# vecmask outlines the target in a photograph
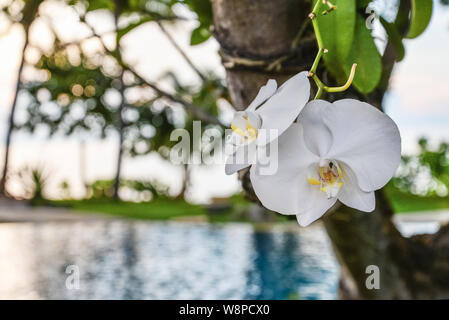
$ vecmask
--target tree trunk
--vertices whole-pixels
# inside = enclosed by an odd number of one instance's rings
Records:
[[[222,55],[233,62],[232,68],[227,68],[227,82],[234,105],[238,109],[245,109],[249,101],[255,97],[261,85],[265,84],[268,79],[275,78],[279,82],[283,82],[298,71],[313,62],[315,54],[314,50],[303,50],[314,48],[314,41],[309,41],[297,50],[289,65],[276,73],[259,68],[248,68],[232,61],[241,58],[249,60],[271,62],[278,58],[291,53],[291,44],[301,26],[307,17],[310,5],[307,1],[289,0],[266,1],[244,0],[213,0],[214,20],[215,27],[214,34],[221,46]]]
[[[191,182],[191,169],[188,164],[184,164],[183,167],[183,178],[181,191],[179,193],[177,197],[179,199],[185,200],[187,195],[188,189],[190,188]]]
[[[2,175],[0,182],[0,196],[7,196],[6,185],[8,175],[8,168],[10,152],[11,141],[12,135],[14,128],[14,119],[17,106],[17,100],[18,96],[21,86],[21,81],[22,71],[24,66],[25,60],[25,53],[28,43],[28,34],[29,28],[31,24],[34,20],[39,8],[39,6],[43,0],[31,0],[26,2],[24,7],[22,11],[22,18],[21,23],[24,29],[24,33],[25,37],[20,64],[18,69],[16,86],[11,110],[9,117],[8,124],[5,146],[5,152]]]
[[[125,127],[122,113],[126,103],[125,93],[124,72],[123,67],[119,77],[120,85],[119,90],[121,101],[118,107],[116,115],[116,128],[118,132],[119,136],[119,148],[117,156],[116,174],[115,174],[113,190],[113,200],[119,200],[120,179],[122,166],[124,142],[124,131]],[[118,29],[119,18],[124,0],[114,0],[115,7],[114,12],[114,21],[116,33]],[[117,33],[116,36],[116,46],[115,51],[119,63],[122,59],[121,55],[120,40]]]
[[[376,210],[372,213],[364,213],[342,206],[335,212],[327,214],[323,220],[342,268],[341,297],[348,298],[381,299],[429,298],[449,298],[449,226],[443,227],[437,234],[404,238],[398,231],[392,221],[393,213],[388,201],[381,190],[376,195]],[[281,83],[298,71],[309,69],[316,54],[316,45],[307,37],[300,40],[298,47],[291,49],[291,44],[311,9],[311,2],[300,0],[283,0],[271,1],[249,0],[212,0],[214,15],[215,36],[220,44],[225,67],[227,67],[227,82],[234,105],[239,110],[244,109],[256,95],[258,90],[270,77]],[[394,63],[394,55],[390,45],[384,57],[384,73],[382,82],[378,89],[368,96],[362,96],[359,92],[351,91],[346,95],[354,95],[380,107]],[[380,289],[367,290],[365,283],[367,277],[366,268],[371,265],[379,266],[380,273]],[[267,70],[267,66],[273,61],[285,55],[290,56],[276,73]],[[243,186],[250,198],[255,197],[247,174],[241,172]],[[252,63],[256,61],[266,61],[266,64]]]
[[[79,144],[79,162],[80,180],[81,184],[83,187],[84,193],[84,197],[88,197],[88,188],[86,170],[86,140],[82,139]]]
[[[0,182],[0,195],[7,196],[6,186],[8,171],[9,159],[10,153],[11,139],[14,128],[14,119],[17,106],[17,100],[18,96],[21,86],[21,76],[25,61],[25,51],[27,47],[28,41],[28,35],[26,31],[25,35],[25,39],[22,51],[22,55],[19,67],[17,74],[17,79],[15,91],[11,110],[9,115],[7,132],[5,146],[5,152],[3,168],[2,175]]]
[[[120,179],[121,175],[123,155],[123,151],[124,129],[122,115],[123,106],[124,102],[122,102],[119,107],[118,111],[117,112],[117,131],[119,135],[119,148],[116,160],[116,170],[114,179],[113,194],[113,199],[118,200],[119,200]],[[122,99],[124,99],[124,96],[122,92]]]

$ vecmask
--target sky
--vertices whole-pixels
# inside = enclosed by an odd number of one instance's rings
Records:
[[[401,133],[403,154],[415,153],[417,149],[417,139],[422,136],[430,137],[430,142],[449,141],[449,9],[436,3],[430,26],[418,39],[405,40],[406,58],[396,65],[384,103],[385,110],[397,123]],[[12,172],[16,172],[26,166],[39,166],[52,175],[49,184],[50,196],[57,197],[59,183],[65,179],[71,183],[73,196],[83,196],[83,190],[80,178],[81,156],[79,139],[58,138],[49,140],[39,135],[33,137],[20,133],[14,136],[11,157]],[[142,76],[155,81],[167,70],[173,70],[183,83],[198,83],[198,78],[155,25],[147,23],[134,30],[122,40],[125,60],[136,67]],[[0,36],[0,138],[1,144],[0,157],[3,153],[7,120],[13,96],[23,37],[20,27],[14,27],[5,35]],[[223,166],[194,168],[193,183],[189,198],[196,202],[206,202],[212,197],[228,196],[240,189],[236,176],[225,176]],[[197,66],[203,71],[212,70],[224,78],[225,72],[221,65],[216,41],[212,39],[201,45],[193,47],[188,46],[190,32],[196,25],[196,21],[188,21],[169,27],[169,31]],[[174,193],[181,188],[181,169],[162,161],[156,154],[124,161],[123,178],[155,178],[173,186]],[[114,172],[117,149],[116,136],[102,141],[89,139],[85,143],[84,163],[88,180],[111,178]],[[40,14],[52,16],[54,25],[63,39],[70,40],[82,38],[89,31],[77,28],[77,15],[57,1],[47,1]],[[31,33],[32,43],[45,47],[53,40],[47,35],[45,22],[40,22],[33,26]],[[98,13],[91,17],[98,33],[106,33],[113,28],[112,22],[106,14]],[[18,191],[22,187],[16,180],[11,189]],[[31,70],[26,70],[25,77],[30,78],[35,76]],[[27,57],[32,60],[35,55],[33,50],[28,50]],[[0,20],[0,30],[4,29],[4,21]],[[189,14],[181,10],[184,16]]]
[[[431,22],[428,28],[418,39],[405,39],[406,56],[404,60],[396,65],[391,82],[391,88],[384,102],[385,110],[396,122],[400,128],[403,139],[403,152],[410,153],[416,151],[416,142],[418,136],[428,136],[435,142],[442,140],[449,141],[449,15],[449,7],[436,4]]]

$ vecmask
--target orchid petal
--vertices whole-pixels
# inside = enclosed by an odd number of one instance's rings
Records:
[[[227,175],[231,175],[241,170],[250,166],[250,164],[249,163],[241,164],[235,164],[233,160],[229,159],[232,157],[234,157],[234,155],[233,155],[227,159],[231,161],[228,162],[228,160],[225,165],[225,174]]]
[[[352,169],[357,179],[359,187],[366,192],[374,191],[381,188],[391,179],[399,165],[401,157],[401,140],[398,128],[392,119],[374,107],[366,103],[351,99],[346,99],[335,102],[323,114],[323,118],[333,137],[333,143],[331,148],[328,153],[327,157],[344,163]]]
[[[248,167],[255,162],[254,158],[256,154],[256,147],[254,143],[250,143],[252,144],[245,145],[238,147],[234,153],[226,159],[225,170],[226,175],[231,175],[243,169]]]
[[[252,165],[250,172],[250,177],[255,193],[263,205],[269,209],[287,215],[292,215],[309,208],[310,205],[309,200],[313,192],[319,192],[317,187],[312,185],[307,181],[307,177],[311,171],[311,166],[318,161],[318,157],[307,149],[304,143],[303,134],[303,126],[297,123],[293,123],[289,129],[277,140],[272,143],[278,142],[278,167],[277,172],[271,175],[262,175],[259,171],[259,165]]]
[[[277,130],[277,135],[275,136],[270,135],[269,139],[259,139],[258,144],[262,145],[271,142],[279,136],[290,127],[308,101],[310,96],[310,85],[307,72],[301,72],[288,80],[277,90],[275,94],[260,107],[255,111],[262,117],[262,124],[261,129],[268,131],[271,129]]]
[[[299,117],[299,120],[304,127],[304,139],[308,149],[320,157],[324,157],[328,152],[332,144],[333,140],[332,134],[329,129],[323,121],[323,115],[329,107],[332,107],[332,104],[323,100],[311,100],[304,108]]]
[[[250,125],[255,128],[258,129],[261,127],[262,123],[262,121],[260,117],[257,113],[253,112],[248,112],[247,115],[247,120],[248,120]]]
[[[272,96],[276,92],[277,88],[277,83],[275,80],[271,79],[266,83],[266,85],[261,87],[257,95],[253,101],[251,103],[246,110],[249,111],[253,111],[259,106]]]
[[[247,112],[241,111],[235,113],[232,122],[231,121],[232,125],[233,126],[242,130],[246,130],[247,126],[247,119],[245,119],[246,113]]]
[[[338,198],[327,198],[325,193],[322,192],[315,188],[314,196],[316,196],[310,200],[312,205],[306,210],[296,215],[298,223],[305,228],[307,226],[321,217],[326,213],[328,209],[332,207],[336,202]]]
[[[351,207],[361,211],[368,212],[372,212],[375,208],[375,197],[374,192],[365,192],[360,189],[357,183],[357,179],[354,173],[346,164],[340,163],[341,170],[343,175],[343,185],[338,195],[338,200],[348,207]]]

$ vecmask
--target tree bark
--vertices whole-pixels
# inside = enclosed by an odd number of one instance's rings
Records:
[[[221,54],[225,56],[253,60],[272,61],[287,54],[293,53],[294,57],[290,60],[290,64],[298,68],[284,68],[278,72],[245,68],[238,65],[227,69],[227,81],[232,100],[236,109],[245,109],[248,104],[256,95],[261,85],[265,84],[267,80],[273,78],[282,83],[298,71],[312,63],[315,55],[314,50],[307,50],[315,47],[314,41],[308,41],[301,47],[292,52],[291,45],[298,31],[307,17],[310,5],[306,1],[290,0],[265,1],[245,0],[213,0],[214,24],[214,34],[221,46]]]
[[[443,227],[437,234],[404,238],[398,231],[392,221],[393,212],[387,199],[381,190],[376,195],[376,210],[372,213],[364,213],[342,206],[337,208],[336,212],[328,213],[323,220],[337,257],[342,267],[341,297],[348,298],[379,299],[436,298],[449,298],[449,226]],[[212,0],[214,16],[214,34],[221,47],[221,53],[224,58],[225,67],[229,65],[227,60],[272,61],[287,54],[293,55],[277,72],[267,71],[263,68],[254,68],[251,63],[232,65],[227,70],[227,83],[235,108],[242,111],[255,96],[258,90],[270,77],[281,83],[300,70],[309,70],[316,53],[316,46],[307,37],[302,39],[292,53],[291,44],[311,9],[310,1],[296,0],[262,1],[258,0]],[[380,108],[394,64],[394,56],[389,45],[384,58],[384,72],[381,84],[377,90],[368,96],[364,96],[352,89],[346,95],[359,97]],[[377,265],[380,270],[380,289],[367,290],[365,283],[368,276],[365,269],[370,265]],[[240,171],[243,186],[249,197],[256,201],[247,173]]]

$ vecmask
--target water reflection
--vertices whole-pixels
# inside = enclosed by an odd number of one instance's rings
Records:
[[[132,222],[124,221],[99,221],[95,222],[25,224],[0,224],[0,298],[77,299],[281,299],[293,298],[310,299],[336,298],[338,275],[338,268],[325,233],[319,225],[289,233],[283,227],[276,227],[269,232],[256,232],[250,224],[230,224],[219,226],[204,224]],[[80,290],[70,290],[66,288],[66,266],[75,264],[80,269]]]

